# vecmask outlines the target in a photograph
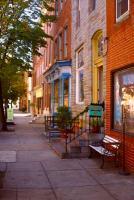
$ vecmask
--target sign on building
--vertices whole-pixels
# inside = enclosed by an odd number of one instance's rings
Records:
[[[96,104],[91,104],[89,107],[89,116],[92,117],[102,117],[103,113],[103,109],[102,105]]]

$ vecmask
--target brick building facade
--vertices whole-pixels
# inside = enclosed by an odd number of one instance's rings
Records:
[[[54,23],[50,23],[46,25],[45,26],[45,31],[54,38],[52,39],[54,40],[49,39],[47,40],[48,44],[46,49],[45,50],[44,55],[45,59],[44,72],[44,113],[46,114],[50,113],[52,114],[56,112],[58,106],[64,106],[62,105],[70,106],[70,98],[71,78],[70,80],[71,74],[71,9],[71,0],[63,0],[65,1],[56,0],[55,3],[55,10],[56,20]]]
[[[31,105],[30,105],[32,112],[33,115],[41,115],[43,112],[43,73],[44,59],[43,54],[44,56],[44,48],[40,48],[40,50],[39,50],[42,55],[43,56],[35,56],[33,59],[33,64],[32,81],[32,89],[31,93],[32,93]]]
[[[72,70],[71,103],[71,107],[74,115],[80,112],[88,105],[92,102],[96,103],[105,101],[105,73],[106,69],[105,60],[105,56],[103,52],[103,47],[104,39],[106,36],[106,5],[104,0],[84,0],[84,4],[82,0],[73,0],[72,3]]]
[[[107,31],[108,41],[107,64],[107,69],[106,78],[107,82],[106,93],[106,131],[115,137],[122,139],[123,122],[122,121],[122,113],[125,113],[125,125],[126,141],[125,145],[126,159],[126,166],[129,170],[134,172],[134,4],[133,0],[123,1],[115,1],[107,0]]]

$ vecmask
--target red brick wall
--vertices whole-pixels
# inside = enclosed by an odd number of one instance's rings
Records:
[[[52,36],[53,36],[53,46],[52,57],[52,61],[53,62],[49,63],[49,49],[50,41],[48,38],[47,49],[47,57],[45,59],[47,58],[47,66],[45,67],[49,68],[50,67],[56,62],[54,54],[55,53],[55,49],[54,42],[56,38],[57,38],[60,33],[62,33],[62,37],[64,33],[64,29],[67,25],[68,27],[67,44],[68,44],[67,47],[68,48],[67,51],[68,53],[66,58],[63,56],[62,59],[63,60],[70,60],[71,58],[71,19],[71,0],[65,0],[67,1],[63,1],[63,6],[62,10],[57,17],[56,21],[50,25],[52,26],[50,27],[48,27],[48,34]],[[48,90],[49,84],[48,84],[44,86],[45,90],[44,97],[44,107],[46,108],[50,108],[50,87]],[[45,27],[45,31],[47,29],[46,25]],[[62,39],[62,45],[63,43],[63,37]],[[63,49],[63,44],[62,46],[62,51]],[[63,55],[63,52],[62,54]]]
[[[116,137],[121,138],[122,134],[116,131],[112,130],[112,126],[111,122],[112,116],[112,88],[113,86],[111,81],[112,75],[111,75],[113,70],[119,69],[125,67],[134,63],[134,0],[130,0],[130,15],[123,21],[119,23],[116,23],[115,5],[115,1],[107,0],[107,29],[108,43],[107,62],[106,89],[106,129],[107,133]],[[129,170],[134,172],[134,137],[128,137],[127,135],[126,142],[126,165]]]
[[[53,25],[52,30],[50,34],[52,34],[54,38],[54,41],[60,33],[62,33],[62,37],[63,35],[65,26],[67,25],[68,27],[68,34],[67,38],[68,50],[68,54],[66,58],[63,57],[62,60],[67,59],[71,59],[71,21],[72,23],[71,14],[71,0],[69,0],[65,1],[67,2],[63,1],[64,2],[63,4],[63,8],[61,12],[57,18],[56,22]],[[54,62],[54,51],[53,53],[53,64]],[[62,39],[63,42],[63,37]]]

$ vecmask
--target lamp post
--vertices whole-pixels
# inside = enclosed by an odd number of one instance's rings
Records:
[[[126,151],[125,153],[126,149],[125,147],[126,141],[125,135],[126,131],[125,128],[126,130],[126,113],[125,106],[126,105],[122,104],[122,156],[123,154],[122,163],[122,168],[119,173],[122,175],[129,175],[130,174],[126,169],[125,161],[126,159]]]

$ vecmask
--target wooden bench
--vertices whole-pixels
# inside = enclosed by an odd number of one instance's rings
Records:
[[[115,164],[117,165],[118,160],[119,162],[119,149],[121,142],[118,140],[107,135],[106,134],[102,140],[98,140],[90,141],[89,147],[90,149],[90,154],[89,158],[90,157],[92,156],[92,152],[93,150],[100,154],[102,159],[102,162],[100,168],[103,168],[104,166],[105,157],[106,158],[110,158],[110,157],[114,158]]]

